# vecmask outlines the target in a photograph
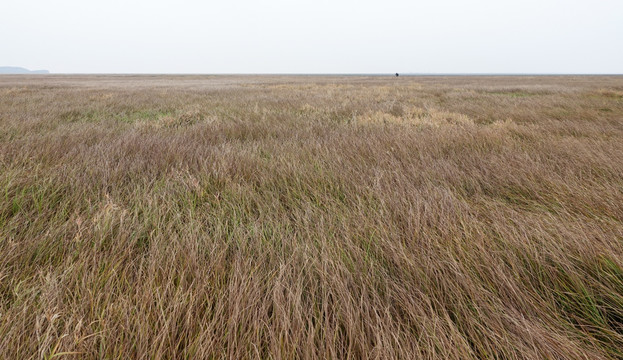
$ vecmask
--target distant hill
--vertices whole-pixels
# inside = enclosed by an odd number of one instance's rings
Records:
[[[20,67],[16,67],[0,66],[0,74],[49,74],[49,70],[34,70],[32,71],[25,68]]]

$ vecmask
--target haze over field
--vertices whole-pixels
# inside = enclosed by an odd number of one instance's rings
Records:
[[[47,74],[50,72],[46,70],[30,70],[20,67],[0,66],[0,74]]]
[[[42,0],[4,1],[0,16],[0,64],[49,69],[55,73],[422,73],[623,73],[623,20],[623,2],[616,0],[586,1],[582,0],[470,1],[451,0],[431,1],[386,0],[298,1],[275,0],[259,1],[245,0],[210,2],[191,0],[85,1],[73,0],[47,1]]]

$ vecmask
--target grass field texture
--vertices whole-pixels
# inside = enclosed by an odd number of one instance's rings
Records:
[[[1,76],[0,81],[0,353],[1,359],[214,359],[227,358],[292,359],[351,358],[454,359],[623,359],[623,77],[491,77],[153,76]]]

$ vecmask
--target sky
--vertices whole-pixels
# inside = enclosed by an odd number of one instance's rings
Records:
[[[434,1],[400,0],[262,0],[199,1],[195,0],[54,0],[4,0],[0,10],[0,66],[20,66],[32,69],[46,69],[56,73],[395,73],[623,73],[623,0],[530,0],[516,1],[494,0],[438,0]]]

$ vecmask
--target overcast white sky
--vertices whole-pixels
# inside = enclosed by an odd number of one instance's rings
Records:
[[[0,8],[0,66],[20,66],[32,69],[47,69],[56,73],[388,73],[397,72],[436,73],[623,73],[623,0],[525,0],[521,1],[481,0],[468,1],[454,0],[419,1],[397,0],[370,1],[366,0],[241,0],[219,1],[177,0],[19,0],[4,0]]]

